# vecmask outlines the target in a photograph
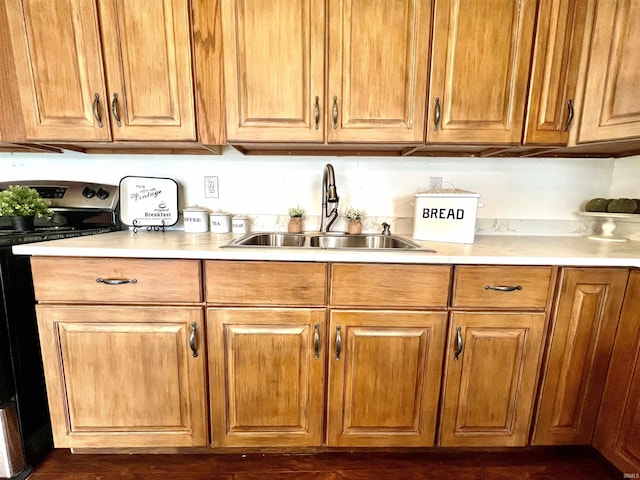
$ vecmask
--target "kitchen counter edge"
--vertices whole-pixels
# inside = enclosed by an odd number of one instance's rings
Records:
[[[18,255],[76,257],[105,257],[128,258],[245,260],[376,263],[541,265],[640,267],[640,242],[604,242],[576,236],[543,236],[477,235],[474,244],[459,244],[417,241],[424,248],[434,249],[435,253],[424,251],[385,251],[333,250],[309,248],[222,248],[237,235],[203,233],[195,234],[178,231],[134,233],[130,231],[120,231],[100,235],[71,238],[13,246],[13,252]]]

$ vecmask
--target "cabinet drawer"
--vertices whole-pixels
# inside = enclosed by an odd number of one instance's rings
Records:
[[[153,302],[158,303],[185,303],[202,301],[200,270],[200,261],[194,260],[96,258],[32,257],[31,262],[37,301],[44,302],[48,301],[107,303]]]
[[[455,269],[452,307],[517,308],[545,309],[549,293],[552,274],[552,267],[526,267],[460,266]]]
[[[205,265],[206,291],[206,299],[207,303],[228,304],[273,305],[321,305],[325,304],[326,276],[326,263],[245,261],[207,261]]]
[[[358,306],[404,307],[447,307],[451,266],[434,266],[399,264],[334,264],[332,268],[331,305]]]

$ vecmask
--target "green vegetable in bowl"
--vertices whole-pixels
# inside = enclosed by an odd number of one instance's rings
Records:
[[[585,212],[608,212],[607,208],[611,200],[603,198],[595,198],[588,201],[585,206]]]
[[[632,199],[621,198],[619,199],[615,199],[610,201],[607,207],[607,211],[610,213],[622,213],[631,214],[635,212],[638,207],[638,205],[636,201]]]

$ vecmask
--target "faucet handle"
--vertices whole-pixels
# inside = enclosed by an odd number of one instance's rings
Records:
[[[382,231],[382,235],[391,235],[390,228],[390,224],[383,222],[382,225],[383,229]]]

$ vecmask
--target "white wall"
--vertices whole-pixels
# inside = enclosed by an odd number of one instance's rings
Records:
[[[79,180],[117,184],[122,177],[129,175],[168,177],[175,179],[180,186],[180,208],[193,204],[225,210],[231,213],[285,215],[289,207],[299,205],[312,215],[318,215],[320,210],[320,184],[325,163],[331,163],[335,167],[341,214],[349,206],[364,209],[370,216],[413,217],[413,194],[428,189],[430,176],[438,176],[460,188],[480,193],[485,207],[478,211],[478,218],[575,220],[574,214],[586,200],[599,196],[616,195],[622,191],[627,196],[640,197],[640,185],[636,176],[640,162],[640,157],[615,160],[611,159],[447,158],[245,156],[231,148],[226,148],[222,156],[150,155],[87,155],[70,152],[62,154],[0,154],[0,181],[49,179],[60,180]],[[204,176],[219,176],[219,199],[204,198]]]
[[[612,187],[609,193],[610,197],[615,198],[632,198],[636,199],[640,198],[640,156],[629,157],[616,159],[612,177]]]

